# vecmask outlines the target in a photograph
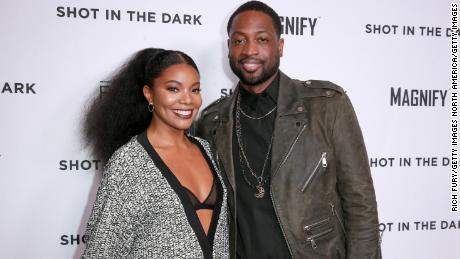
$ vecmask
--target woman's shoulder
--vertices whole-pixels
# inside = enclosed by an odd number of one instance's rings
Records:
[[[142,148],[140,144],[137,140],[137,135],[132,137],[129,141],[117,149],[112,155],[108,161],[107,164],[108,165],[119,162],[122,162],[126,160],[131,160],[133,156],[135,156],[139,155],[139,149],[141,149]]]
[[[105,166],[104,174],[112,175],[112,177],[129,178],[135,176],[143,168],[143,164],[145,164],[146,158],[144,149],[138,141],[137,136],[133,136],[130,140],[115,151],[110,158]]]

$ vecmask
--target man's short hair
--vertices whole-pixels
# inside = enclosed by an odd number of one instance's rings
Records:
[[[227,33],[229,34],[232,23],[235,17],[239,14],[246,11],[258,11],[266,14],[271,17],[274,27],[278,37],[280,37],[282,28],[279,16],[271,7],[264,3],[259,1],[249,1],[239,7],[234,12],[229,19],[227,26]]]

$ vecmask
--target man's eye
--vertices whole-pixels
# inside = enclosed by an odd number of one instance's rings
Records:
[[[264,38],[259,38],[258,41],[262,43],[264,43],[268,42],[268,39]]]
[[[235,45],[239,45],[244,44],[245,40],[241,39],[235,39],[234,42]]]

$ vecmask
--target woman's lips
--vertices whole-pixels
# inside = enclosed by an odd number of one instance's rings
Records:
[[[174,114],[179,117],[183,119],[187,119],[191,118],[193,114],[193,110],[191,109],[183,110],[175,109],[177,110],[173,110]]]

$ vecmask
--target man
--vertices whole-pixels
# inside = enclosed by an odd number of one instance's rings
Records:
[[[232,217],[231,232],[233,236],[230,241],[234,258],[245,258],[380,258],[378,223],[376,200],[366,152],[361,132],[351,103],[341,87],[326,81],[302,81],[291,79],[279,70],[280,57],[283,53],[284,40],[280,38],[281,28],[279,17],[273,9],[261,2],[251,1],[240,6],[229,19],[227,28],[228,34],[229,60],[232,71],[239,77],[240,81],[231,97],[218,100],[203,111],[197,127],[197,134],[207,139],[213,147],[218,165],[227,177],[230,194],[229,203]]]

